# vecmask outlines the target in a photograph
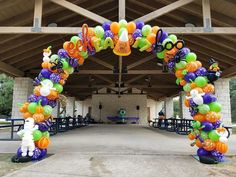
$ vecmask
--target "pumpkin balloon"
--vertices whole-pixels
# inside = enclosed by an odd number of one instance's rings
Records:
[[[198,139],[196,141],[196,146],[200,148],[204,146],[203,145],[202,142]]]
[[[219,120],[220,119],[220,115],[218,113],[210,111],[210,113],[209,111],[206,115],[206,120],[212,123],[213,123]]]
[[[215,142],[209,139],[205,139],[207,140],[204,140],[203,144],[203,148],[208,151],[211,151],[215,149],[216,147],[216,146]]]
[[[46,97],[50,100],[54,100],[58,98],[58,92],[54,90],[51,90],[49,95]]]
[[[206,119],[205,115],[199,113],[195,115],[194,114],[193,118],[195,121],[204,122]]]
[[[221,142],[217,142],[216,145],[216,150],[219,151],[219,152],[224,154],[225,153],[228,151],[228,145],[225,143]]]
[[[190,140],[194,140],[195,139],[195,135],[191,133],[189,135],[188,133],[188,137]]]
[[[48,137],[44,136],[42,137],[36,142],[35,143],[38,148],[42,149],[46,149],[50,143],[50,141]]]
[[[43,122],[44,120],[44,115],[41,113],[36,113],[34,114],[33,115],[33,119],[34,119],[36,123]]]
[[[190,72],[194,72],[198,69],[198,65],[194,62],[189,62],[188,64],[187,62],[186,69],[186,70]]]
[[[28,107],[29,103],[27,102],[25,103],[21,106],[20,111],[22,113],[24,113],[28,111]]]
[[[186,107],[190,107],[190,100],[188,99],[186,99],[185,98],[184,103]]]
[[[215,90],[214,86],[211,84],[207,84],[206,86],[202,88],[205,93],[213,93]]]
[[[26,113],[23,113],[23,118],[25,118],[25,119],[33,116],[32,115],[32,114],[28,112],[24,112]]]
[[[183,70],[178,70],[175,72],[175,76],[178,78],[183,78],[183,72],[182,74]]]
[[[41,86],[37,86],[33,89],[35,90],[33,91],[36,96],[40,96],[41,95],[40,92]]]

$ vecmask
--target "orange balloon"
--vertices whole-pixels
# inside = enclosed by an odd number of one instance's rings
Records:
[[[132,34],[128,34],[129,41],[129,45],[133,45],[134,41],[134,37],[133,39]]]
[[[60,74],[61,79],[67,79],[69,77],[69,73],[65,70],[63,71],[65,72]]]
[[[216,145],[216,150],[219,151],[219,152],[224,154],[225,153],[228,151],[228,145],[225,143],[221,142],[217,142]]]
[[[65,80],[61,79],[59,83],[62,85],[66,84],[65,83]]]
[[[27,102],[23,104],[20,108],[20,112],[23,113],[27,112],[28,111],[28,107],[29,103]]]
[[[156,34],[152,33],[150,33],[149,35],[148,33],[147,40],[152,44],[154,44],[156,40]]]
[[[203,92],[202,88],[196,87],[197,88],[193,88],[199,92],[197,93],[203,93]]]
[[[190,85],[191,89],[192,89],[197,87],[195,83],[196,82],[192,82]]]
[[[199,113],[195,115],[194,114],[193,119],[196,121],[202,122],[206,121],[206,119],[205,115]]]
[[[175,76],[178,78],[183,78],[182,70],[178,70],[175,72]]]
[[[88,36],[91,37],[95,36],[95,33],[93,28],[88,28]]]
[[[205,139],[207,140],[204,140],[203,144],[203,148],[208,151],[212,151],[213,150],[217,147],[216,146],[215,142],[210,139]]]
[[[207,113],[206,116],[206,120],[212,123],[216,122],[216,121],[220,120],[221,117],[220,114],[219,114],[215,112],[211,111]]]
[[[203,145],[202,142],[198,139],[196,141],[196,146],[200,148],[204,146]]]
[[[51,90],[49,95],[46,97],[50,100],[54,100],[58,98],[58,92],[55,90]]]
[[[78,61],[79,66],[80,65],[83,65],[84,61],[85,61],[84,58],[80,58]]]
[[[188,99],[186,99],[185,98],[184,103],[186,107],[190,107],[190,100]]]
[[[202,63],[199,61],[195,61],[196,65],[197,63],[198,68],[202,67]]]
[[[160,28],[157,26],[153,26],[152,29],[152,33],[157,34],[157,32]]]
[[[119,23],[115,22],[112,22],[110,26],[110,29],[114,34],[118,34],[120,28]]]
[[[190,140],[194,140],[195,138],[195,134],[194,136],[191,132],[189,135],[188,133],[188,137]]]
[[[48,137],[42,136],[44,137],[42,137],[37,141],[35,143],[36,146],[41,149],[46,149],[50,143],[50,141]]]
[[[197,63],[193,62],[189,62],[188,64],[187,62],[186,69],[187,71],[191,72],[195,72],[198,68],[198,67]]]
[[[181,86],[184,86],[187,82],[185,80],[181,80],[180,83]]]
[[[136,29],[136,24],[134,22],[131,22],[127,23],[127,29],[128,33],[133,33]]]
[[[214,85],[210,84],[207,84],[204,88],[203,86],[203,91],[206,93],[214,93],[215,90]]]
[[[35,113],[35,115],[34,113],[32,117],[36,123],[43,122],[44,120],[44,115],[41,113]]]
[[[32,114],[28,112],[24,112],[26,113],[23,113],[23,118],[25,118],[25,119],[33,116],[32,115]]]
[[[40,95],[40,90],[41,86],[37,86],[33,89],[35,90],[33,91],[36,96],[40,96],[41,94]]]
[[[50,69],[51,67],[51,63],[47,62],[43,62],[41,66],[43,67],[41,68]]]

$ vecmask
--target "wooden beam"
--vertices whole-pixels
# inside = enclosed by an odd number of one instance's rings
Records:
[[[33,26],[32,30],[35,31],[40,31],[41,26],[42,22],[42,13],[43,1],[41,0],[35,0],[34,15]]]
[[[81,32],[81,27],[43,27],[42,26],[41,31],[32,31],[32,27],[2,27],[4,26],[0,27],[0,34],[76,34],[79,32]],[[188,35],[186,34],[197,35],[201,34],[206,35],[219,35],[223,34],[228,35],[235,35],[236,33],[236,27],[212,27],[212,31],[208,31],[203,27],[160,27],[160,28],[169,33],[176,34],[183,34]]]
[[[0,71],[1,71],[8,74],[19,77],[20,76],[24,76],[24,72],[23,72],[12,66],[0,61]]]
[[[90,11],[87,10],[72,3],[65,0],[50,0],[53,2],[74,12],[79,14],[90,19],[102,24],[102,23],[111,21],[107,19]]]
[[[157,57],[154,56],[156,55],[151,55],[147,57],[137,61],[127,66],[127,68],[128,70],[140,65],[149,61]]]
[[[119,20],[124,19],[125,19],[125,0],[119,0]]]
[[[102,80],[111,84],[115,83],[111,80],[109,79],[108,79],[103,76],[97,74],[95,75],[94,76]]]
[[[233,66],[228,68],[223,71],[222,76],[223,77],[231,77],[236,75],[236,65]]]
[[[134,77],[126,81],[125,84],[131,84],[131,83],[140,79],[146,76],[147,75],[140,75],[135,77]]]
[[[211,16],[210,1],[208,0],[202,0],[202,4],[203,20],[203,24],[205,29],[211,31],[212,25],[211,20]]]
[[[109,69],[113,70],[114,68],[114,66],[106,62],[105,62],[102,60],[98,58],[91,56],[90,55],[88,59],[101,65]]]
[[[163,15],[176,9],[180,7],[188,4],[194,1],[195,0],[179,0],[175,2],[168,5],[166,5],[166,6],[154,11],[139,18],[134,21],[140,21],[147,22],[158,17]]]

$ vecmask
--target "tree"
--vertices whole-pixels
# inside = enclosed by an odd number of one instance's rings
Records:
[[[9,115],[11,111],[12,106],[13,92],[13,87],[14,83],[13,78],[10,77],[4,74],[0,74],[0,114],[7,115]]]
[[[230,94],[231,106],[231,110],[232,122],[236,122],[236,79],[231,79],[230,84]]]

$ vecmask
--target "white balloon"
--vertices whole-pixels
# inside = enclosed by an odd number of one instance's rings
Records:
[[[229,140],[225,137],[220,137],[219,141],[225,143],[229,142],[227,141]]]
[[[43,96],[48,96],[50,93],[50,88],[46,87],[42,87],[41,89],[40,87],[40,94]]]
[[[48,89],[53,88],[53,82],[51,80],[47,79],[46,79],[42,81],[41,80],[41,84],[43,87],[47,87],[50,88]]]
[[[43,59],[44,62],[49,62],[50,60],[50,58],[48,56],[44,56]]]
[[[204,102],[203,103],[203,98],[199,95],[195,97],[193,97],[193,102],[198,105],[202,105]]]

